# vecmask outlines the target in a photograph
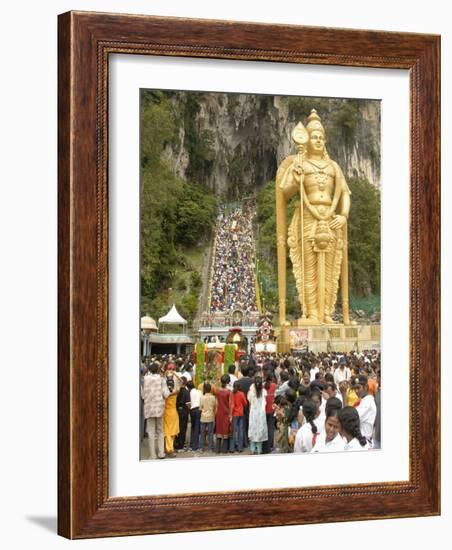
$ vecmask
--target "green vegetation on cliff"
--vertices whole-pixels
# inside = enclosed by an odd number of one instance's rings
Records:
[[[380,296],[380,268],[381,246],[380,242],[381,236],[381,210],[380,191],[365,180],[352,177],[348,182],[352,194],[348,228],[349,250],[349,281],[351,293],[357,300],[361,297]]]
[[[195,181],[183,179],[177,176],[164,155],[165,147],[172,141],[177,130],[177,115],[166,95],[160,92],[144,91],[142,95],[141,111],[141,314],[149,313],[156,317],[166,314],[171,301],[175,301],[177,307],[182,315],[192,321],[196,314],[198,299],[201,286],[197,274],[202,262],[202,252],[209,243],[209,239],[216,212],[216,200],[213,193]]]

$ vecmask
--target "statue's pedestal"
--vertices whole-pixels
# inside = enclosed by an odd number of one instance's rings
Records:
[[[342,324],[320,325],[308,325],[303,323],[302,326],[296,321],[289,326],[280,327],[276,329],[277,341],[277,351],[280,353],[285,353],[309,350],[315,352],[329,352],[333,351],[340,352],[359,351],[367,349],[380,349],[380,324],[366,324],[346,325]]]

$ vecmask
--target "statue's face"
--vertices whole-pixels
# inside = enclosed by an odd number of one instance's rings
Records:
[[[318,130],[313,130],[309,136],[308,149],[309,153],[319,154],[323,153],[325,146],[325,138],[324,133]]]

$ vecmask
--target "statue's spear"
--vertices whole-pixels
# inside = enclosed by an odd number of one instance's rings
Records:
[[[302,319],[306,319],[305,304],[305,292],[304,261],[304,182],[304,177],[302,165],[306,151],[306,145],[309,139],[309,136],[307,131],[301,122],[299,122],[294,129],[292,133],[292,138],[297,147],[297,167],[300,171],[300,226],[301,244],[300,242],[301,250],[301,274],[302,278],[301,293]]]

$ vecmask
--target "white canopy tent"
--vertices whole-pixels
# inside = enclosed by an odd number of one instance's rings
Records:
[[[164,316],[159,318],[158,322],[160,327],[161,324],[179,324],[183,325],[184,331],[188,322],[178,313],[174,303],[169,312]]]

